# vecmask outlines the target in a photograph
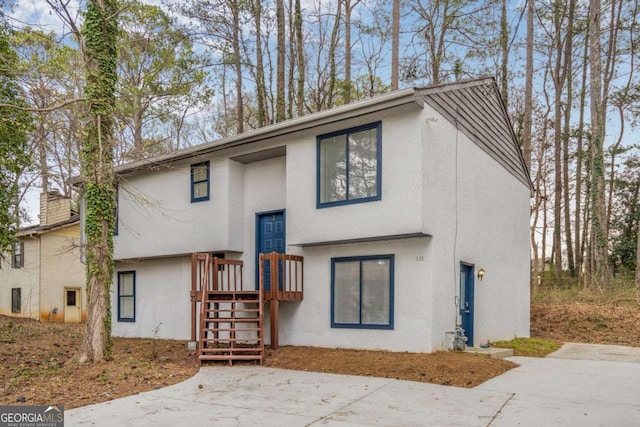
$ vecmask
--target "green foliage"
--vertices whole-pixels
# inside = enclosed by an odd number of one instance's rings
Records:
[[[494,342],[490,346],[502,348],[513,348],[515,356],[540,357],[544,357],[560,348],[560,344],[556,342],[532,338],[514,338],[513,340]]]
[[[9,43],[9,35],[4,27],[0,24],[0,104],[16,105],[17,109],[7,106],[0,107],[0,249],[0,253],[4,252],[14,240],[14,236],[18,227],[18,180],[21,173],[27,168],[30,163],[27,134],[32,124],[31,115],[19,107],[25,107],[24,95],[15,80],[15,71],[17,58]]]
[[[10,43],[14,48],[18,57],[16,68],[20,84],[27,95],[27,101],[32,108],[46,108],[81,96],[82,86],[84,85],[83,60],[78,49],[61,42],[60,36],[53,32],[47,32],[37,29],[26,27],[12,32]],[[40,173],[42,186],[49,190],[56,187],[69,196],[69,182],[72,177],[80,175],[80,148],[83,137],[80,130],[80,118],[86,115],[84,103],[76,102],[48,111],[39,110],[36,116],[35,124],[29,136],[35,171]]]
[[[621,168],[613,183],[613,189],[614,193],[610,231],[612,238],[612,248],[611,261],[618,275],[636,271],[637,253],[637,245],[638,227],[640,227],[640,158],[637,154],[628,156],[622,163]]]
[[[120,31],[118,41],[118,76],[116,114],[119,129],[124,146],[120,148],[125,159],[134,160],[159,154],[178,148],[181,130],[185,115],[194,107],[207,105],[212,94],[207,85],[204,58],[196,54],[190,36],[176,26],[174,20],[158,7],[134,1],[127,5],[120,17]]]
[[[116,42],[117,38],[117,4],[114,0],[90,1],[87,6],[83,31],[86,64],[86,80],[85,95],[89,101],[91,117],[87,126],[88,130],[82,153],[82,167],[85,179],[84,195],[86,207],[85,226],[86,240],[87,288],[89,301],[88,324],[92,325],[101,321],[103,327],[98,330],[86,330],[89,335],[99,335],[104,345],[104,354],[95,353],[102,350],[92,347],[83,349],[89,359],[100,359],[111,355],[111,323],[109,290],[113,269],[114,189],[113,152],[115,145],[113,135],[113,119],[117,78],[116,68],[117,60]],[[92,343],[90,338],[84,341]]]

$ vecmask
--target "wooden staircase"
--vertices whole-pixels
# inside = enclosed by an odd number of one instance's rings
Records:
[[[270,313],[270,343],[272,348],[278,348],[279,324],[279,301],[303,301],[303,257],[294,255],[274,253],[258,255],[258,279],[257,290],[243,288],[243,261],[213,257],[207,253],[192,253],[191,313],[191,341],[197,341],[199,362],[209,360],[228,361],[231,366],[234,360],[256,360],[264,363],[264,331],[263,326],[265,301],[269,301]]]
[[[262,364],[264,359],[263,316],[263,291],[259,290],[244,290],[242,280],[242,261],[213,258],[208,254],[193,254],[194,270],[200,281],[200,295],[192,291],[192,302],[194,296],[200,302],[198,348],[198,358],[200,362],[208,360],[228,361],[230,365],[239,360],[257,360]]]

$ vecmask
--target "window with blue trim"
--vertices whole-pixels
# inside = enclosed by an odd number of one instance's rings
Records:
[[[209,200],[210,182],[210,165],[209,161],[191,165],[191,203]]]
[[[331,313],[331,327],[339,328],[393,329],[394,272],[394,255],[379,255],[358,257],[332,258],[331,263],[332,280],[331,285],[332,308]]]
[[[375,123],[317,137],[317,207],[319,208],[345,204],[381,200],[381,122]]]
[[[126,271],[122,272],[118,272],[118,322],[135,322],[135,271]]]

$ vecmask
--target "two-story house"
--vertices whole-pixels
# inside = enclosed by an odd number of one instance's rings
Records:
[[[75,323],[83,321],[86,315],[85,268],[80,259],[80,216],[72,211],[70,198],[63,196],[56,192],[41,193],[40,202],[40,220],[38,225],[21,228],[16,235],[18,241],[12,245],[11,249],[0,262],[0,314],[16,317],[27,317],[48,322],[58,322]]]
[[[494,79],[481,79],[398,91],[117,168],[119,178],[117,232],[114,242],[116,266],[112,289],[113,335],[129,337],[160,337],[186,339],[194,336],[192,277],[198,274],[191,253],[207,253],[242,262],[244,290],[258,287],[259,254],[273,251],[301,256],[294,273],[304,282],[303,297],[278,305],[267,305],[266,311],[277,309],[265,323],[280,321],[276,337],[281,344],[426,352],[450,348],[455,327],[463,326],[470,345],[529,335],[529,203],[532,190],[528,173]],[[278,262],[277,274],[291,274],[291,265]]]

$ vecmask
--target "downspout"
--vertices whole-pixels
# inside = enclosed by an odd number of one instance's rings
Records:
[[[462,302],[460,300],[460,285],[459,281],[460,275],[458,268],[460,264],[457,259],[458,232],[459,218],[458,198],[459,194],[458,164],[459,158],[458,157],[459,136],[458,117],[459,111],[456,105],[454,118],[455,128],[455,144],[454,167],[454,203],[455,217],[454,232],[453,255],[453,263],[454,308],[455,312],[454,319],[454,330],[446,333],[453,335],[453,349],[460,352],[466,348],[467,339],[462,328],[460,317],[460,306]]]
[[[42,274],[41,270],[42,266],[42,259],[41,240],[36,237],[39,233],[30,233],[24,237],[31,239],[38,240],[38,257],[39,255],[37,273],[38,293],[37,320],[42,321],[40,314],[41,314],[40,308],[41,304],[40,297],[42,293],[42,282],[41,284]],[[30,298],[29,316],[31,319],[32,309],[32,301]],[[22,255],[23,261],[26,259],[24,251]]]

